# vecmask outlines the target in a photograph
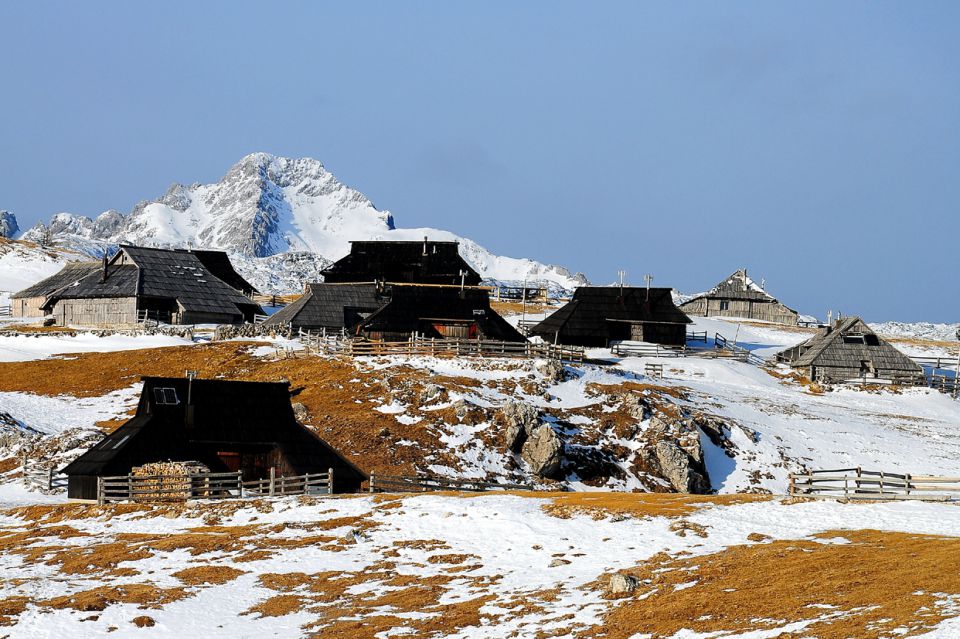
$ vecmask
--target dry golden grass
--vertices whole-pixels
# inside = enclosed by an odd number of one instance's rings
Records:
[[[522,315],[524,312],[524,304],[520,301],[499,301],[491,300],[490,307],[497,313],[505,317],[509,316]],[[555,311],[561,306],[540,302],[533,302],[527,301],[525,310],[527,315],[538,314]]]
[[[188,568],[171,574],[187,585],[213,584],[218,585],[226,583],[233,580],[246,572],[229,566],[221,566],[205,565]]]
[[[140,608],[159,608],[166,604],[177,601],[190,595],[184,588],[161,588],[147,584],[127,584],[118,586],[103,586],[68,595],[52,598],[42,602],[38,605],[55,609],[71,609],[81,611],[102,611],[111,605],[119,603],[128,604],[138,604]]]
[[[717,495],[686,495],[671,493],[575,492],[567,493],[539,493],[528,493],[528,495],[538,497],[549,496],[551,501],[542,508],[545,512],[558,518],[568,518],[578,515],[588,515],[597,520],[612,516],[655,517],[684,517],[702,509],[717,506],[726,506],[770,500],[770,496],[751,494]]]
[[[863,530],[826,532],[820,538],[845,537],[851,544],[822,543],[815,541],[779,541],[731,548],[706,556],[671,558],[661,554],[632,572],[643,582],[635,597],[623,600],[605,617],[602,630],[608,639],[625,639],[641,633],[657,638],[669,637],[682,630],[718,634],[769,631],[797,621],[810,621],[810,625],[794,633],[785,632],[777,637],[815,637],[819,639],[876,639],[893,636],[913,636],[927,631],[949,615],[937,607],[938,593],[960,594],[960,539]],[[577,635],[590,638],[601,630],[599,626]],[[695,586],[676,589],[695,581]]]

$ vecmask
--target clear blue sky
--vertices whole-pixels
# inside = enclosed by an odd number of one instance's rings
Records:
[[[0,208],[14,210],[24,228],[61,210],[92,216],[110,207],[127,212],[137,200],[158,197],[171,182],[215,181],[240,157],[252,151],[319,158],[340,178],[395,214],[399,225],[444,227],[475,239],[496,252],[567,265],[605,284],[623,267],[634,284],[652,272],[654,284],[701,291],[742,265],[766,280],[771,291],[799,310],[823,317],[828,309],[880,319],[960,321],[960,2],[762,2],[483,2],[287,2],[7,2],[0,4]]]

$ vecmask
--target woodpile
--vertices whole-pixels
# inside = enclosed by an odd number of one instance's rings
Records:
[[[168,461],[149,463],[132,469],[131,475],[135,484],[133,490],[136,494],[130,496],[135,501],[173,500],[178,501],[185,500],[191,497],[200,497],[207,496],[203,490],[199,491],[193,490],[191,476],[210,472],[208,467],[200,462],[192,461]]]

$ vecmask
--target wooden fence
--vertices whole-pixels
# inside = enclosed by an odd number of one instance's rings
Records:
[[[579,347],[541,343],[519,342],[508,342],[496,340],[442,339],[416,337],[402,342],[369,341],[356,339],[346,341],[341,345],[339,353],[353,357],[394,355],[423,356],[492,357],[515,358],[542,358],[574,363],[582,363],[584,358],[584,349]]]
[[[267,479],[243,482],[241,472],[215,473],[201,473],[186,475],[118,476],[98,478],[97,499],[99,504],[123,501],[157,502],[162,501],[184,501],[192,499],[256,498],[269,496],[331,494],[333,483],[333,471],[288,477],[284,476],[277,477],[273,468]]]
[[[468,479],[457,479],[434,476],[424,476],[418,477],[391,475],[386,475],[371,473],[369,480],[369,492],[389,492],[393,493],[408,492],[416,493],[421,492],[450,491],[483,492],[493,490],[521,490],[525,491],[534,490],[533,485],[487,482]]]
[[[5,305],[0,307],[0,317],[12,317],[12,305]]]
[[[618,356],[641,357],[672,358],[686,357],[688,355],[687,348],[683,346],[674,347],[651,343],[635,342],[631,343],[619,342],[611,345],[611,353]]]
[[[611,345],[610,349],[612,354],[620,356],[667,358],[694,357],[709,358],[727,358],[752,364],[758,366],[766,365],[766,361],[745,348],[737,346],[728,341],[723,335],[716,333],[715,338],[715,348],[709,348],[682,346],[667,346],[658,344],[635,342],[618,342]]]
[[[707,331],[705,330],[703,331],[693,331],[687,332],[686,336],[687,342],[696,341],[700,341],[707,344]]]
[[[305,494],[307,495],[332,494],[333,490],[333,469],[328,469],[327,473],[316,473],[290,477],[275,477],[275,468],[271,468],[270,478],[242,483],[244,496],[252,497]]]
[[[66,490],[68,479],[66,475],[59,474],[56,470],[56,466],[52,464],[31,464],[25,459],[22,468],[23,483],[28,487],[47,491],[56,490]]]
[[[960,499],[960,477],[951,477],[890,473],[882,471],[869,471],[858,468],[810,471],[805,474],[791,474],[789,478],[789,495],[801,497],[854,500],[902,500],[949,501]]]
[[[717,349],[728,351],[735,354],[744,361],[753,365],[762,366],[766,364],[765,360],[750,351],[731,342],[720,333],[715,333],[714,343]]]

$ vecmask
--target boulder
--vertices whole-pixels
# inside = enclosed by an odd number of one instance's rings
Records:
[[[680,493],[703,494],[710,492],[710,485],[704,475],[697,471],[689,454],[674,441],[669,439],[662,439],[656,443],[654,450],[664,478],[668,480],[674,489]]]
[[[306,424],[309,419],[309,412],[307,408],[303,403],[299,402],[292,403],[292,407],[295,417],[298,422],[302,424]]]
[[[540,425],[532,430],[527,440],[522,446],[521,457],[530,467],[532,472],[536,475],[543,478],[554,478],[560,470],[562,460],[563,444],[556,432],[548,425]]]
[[[550,359],[546,360],[538,360],[534,365],[536,371],[544,377],[547,381],[556,383],[562,381],[566,378],[566,370],[562,363],[556,360]]]
[[[619,595],[621,596],[634,594],[639,585],[639,579],[631,575],[620,573],[616,573],[610,576],[607,587],[609,593],[613,595]]]
[[[531,433],[540,423],[540,412],[531,405],[510,400],[501,407],[496,416],[496,421],[503,426],[504,444],[506,449],[519,452]]]

